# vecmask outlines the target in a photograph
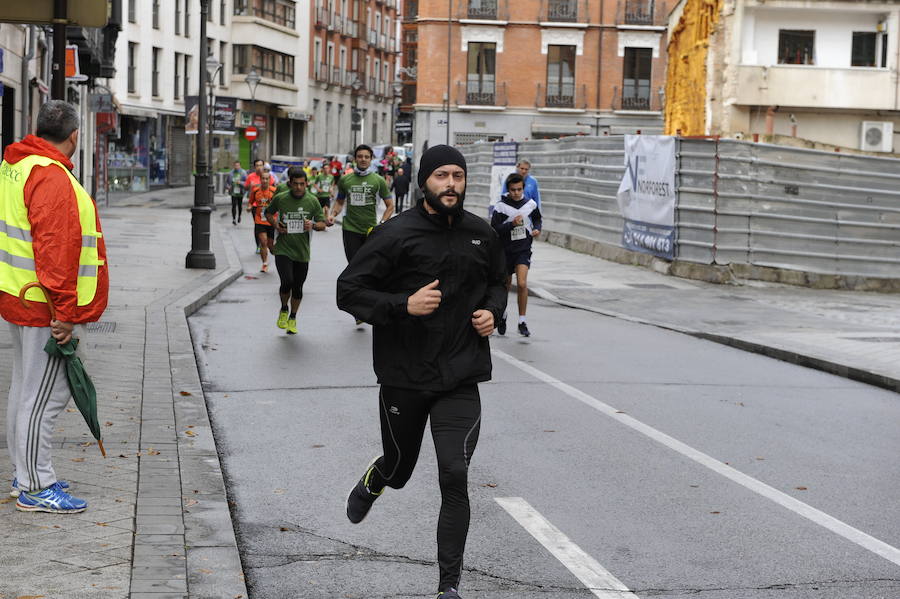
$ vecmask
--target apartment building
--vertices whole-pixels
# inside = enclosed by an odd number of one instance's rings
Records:
[[[403,20],[404,87],[400,119],[414,111],[414,135],[416,147],[447,142],[459,144],[483,140],[520,140],[570,135],[661,131],[664,94],[667,2],[656,0],[462,0],[451,4],[443,0],[420,0],[407,3]]]
[[[400,93],[395,79],[396,65],[399,48],[397,37],[398,0],[319,0],[311,4],[313,27],[310,38],[310,106],[311,118],[307,135],[308,153],[317,155],[350,153],[357,143],[375,145],[391,143],[394,120],[395,95]]]
[[[119,118],[117,134],[109,140],[109,180],[112,191],[143,191],[154,185],[189,185],[196,137],[186,133],[185,104],[198,95],[237,99],[236,133],[212,135],[211,165],[216,170],[228,169],[236,158],[246,166],[257,156],[267,159],[275,154],[302,155],[307,122],[307,50],[301,33],[309,29],[308,11],[292,0],[208,0],[206,44],[208,53],[219,65],[212,72],[211,86],[200,90],[200,2],[196,0],[123,0],[124,20],[116,54],[116,75],[107,83],[115,98]],[[242,132],[252,124],[260,132],[256,142],[247,141]]]
[[[713,2],[680,0],[671,15],[670,65],[666,117],[666,132],[734,137],[767,136],[766,140],[784,143],[824,144],[872,152],[893,152],[896,136],[900,131],[900,81],[898,75],[900,44],[900,5],[895,1],[825,0],[813,3],[794,0],[717,0]]]

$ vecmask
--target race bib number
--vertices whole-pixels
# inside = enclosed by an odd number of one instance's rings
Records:
[[[329,192],[331,187],[331,182],[326,180],[319,183],[319,189],[323,192]]]
[[[362,192],[351,192],[350,197],[350,206],[366,206],[366,194]]]
[[[285,214],[284,223],[288,234],[304,233],[304,228],[306,213],[302,210],[297,212],[290,212]]]
[[[520,225],[512,228],[511,233],[511,240],[514,241],[525,239],[527,237],[527,233],[526,229],[524,225]]]

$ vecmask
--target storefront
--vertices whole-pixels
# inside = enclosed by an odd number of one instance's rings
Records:
[[[141,192],[149,190],[150,178],[150,146],[151,128],[155,132],[157,119],[142,115],[134,115],[135,109],[129,109],[120,113],[119,137],[108,137],[108,183],[110,192]]]

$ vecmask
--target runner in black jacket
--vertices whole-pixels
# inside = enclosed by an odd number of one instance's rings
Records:
[[[415,206],[376,228],[337,281],[337,306],[373,326],[374,367],[381,387],[379,400],[383,451],[352,490],[347,502],[348,519],[360,523],[385,487],[402,488],[414,470],[426,423],[430,416],[439,467],[442,502],[438,525],[439,598],[456,599],[469,520],[467,469],[478,438],[481,405],[476,383],[491,379],[491,362],[488,338],[506,306],[505,259],[496,234],[484,220],[462,209],[465,192],[466,163],[461,153],[448,146],[434,146],[423,154],[417,180],[426,197]]]

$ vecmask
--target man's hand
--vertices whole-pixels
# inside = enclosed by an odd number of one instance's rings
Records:
[[[72,339],[73,323],[64,322],[56,320],[51,320],[51,336],[55,339],[59,345],[64,345]]]
[[[440,280],[436,280],[418,290],[407,299],[407,310],[410,315],[417,316],[425,316],[434,312],[440,304],[442,296],[441,291],[437,289]]]
[[[329,214],[326,219],[326,225],[329,226],[333,226],[335,223],[335,219],[334,215],[330,214]]]
[[[513,224],[517,226],[519,226],[523,224],[524,220],[522,215],[517,215],[513,220]]]
[[[494,328],[494,317],[492,312],[488,310],[482,309],[474,312],[472,316],[472,324],[478,334],[483,337],[489,336],[492,332]]]
[[[283,234],[287,234],[287,230],[286,226],[282,223],[277,221],[274,225],[277,232]]]
[[[308,231],[312,230],[313,226],[313,221],[308,219],[304,220],[304,231]]]
[[[532,237],[537,237],[540,235],[541,231],[539,230],[532,230],[532,234],[531,232]]]

